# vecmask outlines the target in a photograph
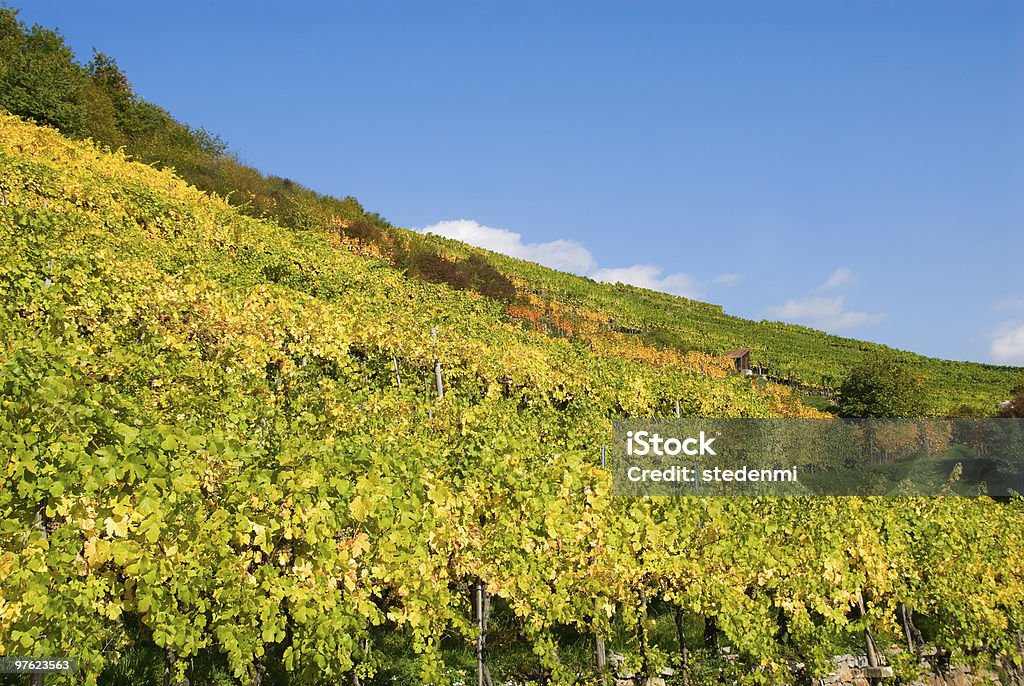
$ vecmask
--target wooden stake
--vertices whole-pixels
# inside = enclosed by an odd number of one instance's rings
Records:
[[[478,679],[478,686],[485,686],[484,671],[484,631],[482,589],[482,582],[478,581],[475,590],[475,610],[477,617],[478,629],[477,650],[476,648]]]
[[[908,648],[912,653],[915,652],[908,614],[906,605],[901,603],[901,611],[903,627],[905,632],[906,639],[908,643]]]
[[[163,686],[172,686],[171,680],[174,666],[176,661],[176,656],[171,648],[167,647],[165,650],[165,663],[163,675]]]
[[[680,663],[680,667],[681,671],[686,669],[687,663],[687,646],[686,644],[683,611],[681,607],[677,605],[674,609],[674,620],[676,628],[679,645]]]
[[[444,391],[442,379],[440,363],[437,353],[437,344],[438,330],[435,326],[431,331],[432,342],[434,350],[434,370],[436,390],[438,398],[443,400],[444,396]]]
[[[641,677],[644,684],[651,677],[648,650],[648,633],[646,623],[648,616],[648,604],[646,592],[641,591],[640,600],[640,616],[638,620],[637,633],[637,638],[641,661]]]
[[[596,662],[597,670],[603,683],[607,683],[607,677],[606,673],[607,665],[607,661],[606,648],[604,640],[600,633],[595,633],[596,653]],[[595,597],[595,615],[600,612],[597,599]]]
[[[872,668],[878,668],[880,664],[876,646],[869,629],[865,626],[864,633],[866,642],[868,666]],[[866,609],[862,593],[858,590],[858,602],[860,614],[862,618],[866,617]],[[869,680],[872,685],[880,683],[877,677],[871,677]]]

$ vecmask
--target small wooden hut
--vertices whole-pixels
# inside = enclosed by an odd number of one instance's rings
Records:
[[[725,356],[732,360],[736,371],[742,374],[749,374],[751,369],[750,364],[750,348],[741,348],[728,352]]]

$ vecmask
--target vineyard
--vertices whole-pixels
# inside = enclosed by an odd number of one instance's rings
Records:
[[[620,351],[579,336],[553,337],[522,326],[498,301],[406,277],[387,263],[353,254],[331,233],[293,231],[246,215],[174,176],[4,114],[0,120],[0,474],[0,654],[75,657],[82,668],[74,683],[124,683],[151,673],[194,683],[449,683],[474,679],[478,659],[496,684],[512,679],[557,683],[601,683],[596,653],[617,650],[635,673],[654,675],[669,664],[688,682],[792,683],[825,674],[834,655],[875,645],[902,677],[919,669],[914,653],[925,648],[1009,673],[1020,668],[1024,609],[1024,503],[986,499],[614,498],[599,459],[614,417],[691,416],[818,416],[782,386],[751,384],[711,355],[674,353],[637,343]]]
[[[721,306],[669,295],[623,284],[608,285],[495,253],[486,253],[489,260],[513,279],[529,306],[516,311],[542,329],[570,332],[582,325],[587,330],[626,332],[615,344],[630,340],[663,350],[696,351],[717,356],[739,347],[751,348],[751,364],[775,379],[815,392],[834,393],[850,369],[873,357],[882,356],[899,361],[922,375],[931,403],[930,413],[936,416],[984,416],[994,414],[998,403],[1007,399],[1013,387],[1021,382],[1020,368],[931,358],[869,342],[837,336],[802,326],[780,322],[747,320],[725,314]],[[483,251],[444,238],[428,236],[441,250],[455,257]]]
[[[407,277],[478,293],[504,306],[504,313],[489,310],[488,317],[512,320],[520,326],[550,336],[567,339],[601,357],[610,356],[660,366],[679,366],[719,375],[724,368],[717,356],[743,346],[751,350],[751,362],[763,377],[807,393],[808,401],[827,408],[816,396],[831,398],[852,370],[880,356],[898,363],[920,376],[927,388],[929,416],[989,417],[1022,381],[1019,368],[940,360],[779,322],[757,322],[726,315],[721,307],[625,285],[602,284],[451,241],[395,227],[350,196],[340,199],[315,192],[290,179],[265,175],[239,161],[215,135],[175,120],[165,109],[140,97],[113,58],[100,52],[81,65],[58,32],[20,22],[17,10],[0,5],[0,108],[54,128],[76,140],[92,139],[98,146],[122,150],[134,160],[171,170],[194,187],[226,199],[239,214],[272,220],[281,227],[301,232],[337,234],[338,241],[354,253],[386,263]],[[282,265],[272,265],[265,276],[272,281]]]

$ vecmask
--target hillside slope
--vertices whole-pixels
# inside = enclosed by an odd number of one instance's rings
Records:
[[[1011,388],[1021,382],[1021,369],[931,359],[856,340],[832,336],[802,327],[772,322],[753,322],[725,315],[720,307],[626,286],[610,286],[392,226],[379,215],[363,209],[354,197],[339,199],[314,192],[289,179],[264,175],[234,158],[217,136],[174,120],[164,109],[139,97],[114,60],[100,52],[82,66],[57,32],[19,22],[15,9],[0,6],[0,107],[55,127],[73,138],[89,138],[112,149],[124,149],[133,159],[170,169],[198,188],[224,197],[239,211],[252,217],[266,217],[297,231],[334,232],[353,241],[358,252],[383,259],[408,276],[477,292],[510,304],[508,314],[536,330],[559,337],[567,335],[599,352],[686,366],[703,357],[742,347],[752,348],[752,362],[772,378],[819,393],[830,394],[853,366],[874,355],[895,356],[918,370],[926,381],[934,414],[993,414],[997,402],[1008,398]]]
[[[437,237],[426,237],[442,252],[456,258],[480,252],[515,283],[521,305],[515,312],[552,332],[583,328],[623,331],[637,344],[680,351],[696,351],[716,356],[741,347],[751,348],[751,363],[770,377],[812,392],[834,393],[850,369],[875,356],[891,357],[907,365],[924,379],[934,415],[955,416],[965,412],[984,416],[994,414],[998,403],[1009,398],[1013,388],[1024,383],[1024,368],[936,359],[866,341],[832,335],[803,326],[773,321],[753,321],[725,314],[720,306],[622,284],[605,284]]]
[[[521,391],[550,403],[586,402],[608,415],[650,416],[674,407],[678,399],[687,416],[800,413],[805,412],[782,387],[757,388],[727,373],[727,364],[710,356],[672,359],[673,365],[637,362],[615,353],[597,354],[587,346],[526,331],[510,322],[502,305],[481,296],[407,278],[385,263],[356,256],[326,233],[288,232],[269,222],[248,219],[224,203],[189,187],[170,174],[63,139],[56,133],[4,116],[3,171],[0,177],[8,214],[24,225],[52,226],[51,235],[33,231],[35,243],[29,249],[10,251],[8,266],[33,259],[45,259],[45,264],[34,266],[44,278],[59,284],[63,262],[81,259],[122,269],[149,269],[141,284],[156,278],[204,280],[205,288],[281,291],[299,301],[330,308],[331,315],[318,315],[321,326],[344,321],[348,333],[335,339],[334,348],[346,355],[353,349],[378,382],[389,376],[394,357],[414,388],[437,356],[445,367],[449,392],[471,397],[500,391],[513,397]],[[122,288],[105,295],[97,283],[90,298],[129,298]],[[220,336],[205,354],[217,356],[226,344]],[[283,357],[282,364],[301,354],[267,354],[267,363]],[[431,341],[431,330],[439,330],[436,348]]]
[[[462,602],[446,580],[466,578],[480,562],[454,550],[487,548],[475,514],[515,496],[535,499],[509,511],[518,519],[535,506],[548,543],[592,516],[579,513],[599,502],[577,500],[584,486],[607,507],[607,477],[596,467],[613,415],[652,416],[679,405],[687,416],[759,416],[808,414],[783,392],[761,391],[711,365],[702,372],[595,354],[588,347],[531,333],[509,323],[501,305],[477,295],[408,279],[386,264],[356,256],[319,233],[295,232],[246,216],[171,175],[0,114],[0,440],[4,451],[0,505],[4,553],[0,561],[0,643],[77,656],[94,676],[106,661],[104,647],[130,641],[124,614],[147,626],[152,640],[184,657],[215,643],[238,671],[252,664],[255,647],[282,642],[287,613],[301,625],[300,607],[316,608],[318,620],[305,634],[290,624],[288,666],[329,652],[334,670],[349,670],[357,647],[351,638],[386,620],[408,628],[418,651],[437,641]],[[345,583],[347,598],[333,617],[331,587],[291,588],[308,571]],[[396,593],[393,610],[381,610],[372,598]],[[444,398],[435,397],[434,360],[440,363]],[[378,578],[356,585],[372,568]]]
[[[1024,625],[1024,548],[1021,504],[972,499],[890,500],[770,498],[613,498],[599,457],[613,417],[682,413],[688,416],[814,416],[780,387],[752,385],[707,356],[605,352],[584,338],[555,338],[524,329],[494,300],[405,277],[386,263],[354,255],[331,234],[292,231],[245,215],[173,176],[7,115],[0,119],[0,652],[75,656],[87,683],[125,683],[159,671],[202,682],[276,684],[336,683],[358,676],[367,683],[461,683],[467,678],[475,636],[469,588],[486,589],[505,630],[494,633],[494,655],[523,655],[511,666],[494,662],[495,678],[593,684],[586,637],[601,636],[646,671],[666,663],[669,650],[649,634],[659,613],[702,628],[708,680],[789,680],[795,660],[819,670],[870,626],[882,644],[903,641],[896,609],[908,605],[927,621],[928,637],[959,656],[1005,661]],[[853,621],[851,598],[867,597],[866,616]],[[721,663],[712,640],[729,645],[735,658]]]

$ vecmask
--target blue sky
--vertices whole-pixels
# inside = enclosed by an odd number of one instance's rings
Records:
[[[732,315],[792,321],[939,357],[1024,364],[1024,4],[1016,1],[779,2],[487,2],[159,3],[33,0],[22,5],[21,19],[59,28],[82,59],[96,47],[117,59],[141,95],[222,136],[245,161],[328,194],[354,195],[397,225],[442,232],[601,279],[629,281],[722,304]]]

